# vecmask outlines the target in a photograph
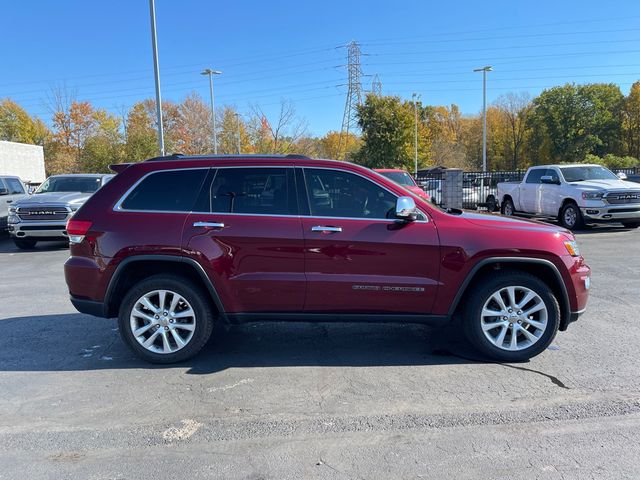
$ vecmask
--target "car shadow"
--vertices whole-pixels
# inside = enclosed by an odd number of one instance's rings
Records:
[[[613,233],[628,232],[637,230],[638,229],[625,227],[621,224],[604,224],[600,225],[592,225],[582,229],[572,232],[578,236],[583,235],[597,234],[608,233]]]
[[[32,249],[23,250],[16,247],[12,239],[8,237],[2,237],[0,240],[0,253],[32,253],[46,251],[55,251],[63,249],[68,249],[69,244],[67,240],[59,241],[46,241],[40,242]]]
[[[198,375],[215,373],[231,368],[302,366],[349,366],[353,367],[384,366],[436,365],[484,362],[462,342],[457,332],[450,328],[429,328],[421,325],[353,323],[294,323],[284,322],[254,323],[226,328],[216,328],[210,341],[196,357],[188,361],[170,365],[153,365],[138,359],[120,339],[115,319],[100,319],[80,314],[66,314],[7,318],[0,321],[3,333],[0,337],[0,371],[76,371],[110,369],[146,368],[153,369],[188,368],[186,373]]]

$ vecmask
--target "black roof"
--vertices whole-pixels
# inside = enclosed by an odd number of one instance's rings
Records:
[[[286,158],[293,159],[310,159],[307,156],[295,154],[278,154],[280,155],[272,154],[232,154],[210,155],[186,155],[178,153],[173,153],[175,154],[155,157],[145,161],[164,161],[175,160],[210,159],[253,159],[251,158],[280,159]]]

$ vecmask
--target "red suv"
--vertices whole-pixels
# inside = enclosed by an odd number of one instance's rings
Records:
[[[558,330],[563,330],[585,310],[591,274],[570,231],[550,225],[494,215],[441,209],[406,192],[403,187],[371,170],[350,163],[291,156],[191,156],[173,155],[135,164],[115,165],[116,177],[95,193],[68,222],[67,230],[72,247],[64,270],[73,305],[81,312],[103,317],[118,317],[122,338],[139,356],[151,362],[168,363],[189,359],[206,344],[215,322],[234,323],[271,320],[397,322],[415,322],[438,325],[458,319],[467,337],[483,355],[503,361],[521,361],[542,352],[550,343]]]

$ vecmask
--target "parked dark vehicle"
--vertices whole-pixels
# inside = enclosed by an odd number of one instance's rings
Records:
[[[134,164],[113,166],[119,174],[90,198],[67,223],[71,252],[64,269],[73,305],[81,312],[103,317],[117,317],[123,340],[141,357],[151,362],[168,363],[188,359],[197,353],[209,339],[214,322],[236,323],[262,320],[407,322],[443,325],[458,317],[468,340],[484,355],[503,361],[522,361],[540,353],[550,344],[558,330],[565,330],[586,308],[591,271],[584,262],[572,233],[562,228],[526,220],[454,210],[444,211],[430,202],[407,194],[402,186],[356,164],[294,156],[218,156],[192,157],[176,155]]]

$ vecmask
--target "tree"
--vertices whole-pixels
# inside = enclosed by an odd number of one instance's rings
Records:
[[[358,123],[362,131],[362,147],[353,157],[356,162],[374,168],[402,168],[410,171],[414,171],[414,145],[415,127],[414,106],[413,102],[403,101],[397,96],[378,96],[369,94],[362,105],[358,107]],[[418,104],[418,155],[419,163],[418,167],[426,165],[430,150],[430,141],[426,124],[424,120],[425,112],[424,108]]]
[[[157,137],[152,118],[142,102],[138,102],[132,106],[127,115],[126,120],[124,154],[127,162],[138,162],[148,158],[156,156],[158,152]]]
[[[43,145],[49,134],[47,127],[40,119],[31,117],[24,109],[15,102],[7,98],[0,101],[0,140],[30,144]]]
[[[580,161],[588,153],[600,154],[619,152],[621,145],[621,127],[623,96],[618,86],[613,84],[592,84],[582,85],[568,84],[543,91],[533,102],[533,109],[531,113],[531,127],[539,132],[533,137],[538,143],[538,149],[547,142],[552,159],[556,161]]]
[[[253,153],[253,149],[250,143],[250,138],[247,127],[240,114],[233,108],[229,106],[225,106],[222,111],[218,116],[217,120],[218,128],[218,152],[227,154],[246,153]]]
[[[640,81],[636,81],[632,86],[629,94],[624,101],[623,114],[623,136],[625,144],[625,150],[627,154],[633,157],[640,158]]]
[[[333,159],[344,160],[353,156],[361,146],[360,138],[356,135],[350,132],[344,135],[343,141],[345,146],[342,150],[347,153],[341,157],[341,133],[337,131],[330,131],[318,140],[318,156],[329,159]]]
[[[281,100],[278,115],[270,121],[262,109],[258,106],[252,106],[253,118],[249,125],[252,131],[256,153],[279,153],[283,154],[292,153],[292,148],[298,140],[304,136],[307,128],[306,123],[303,119],[297,117],[293,104],[287,100]]]
[[[176,123],[176,148],[180,153],[191,154],[205,154],[213,151],[211,112],[209,108],[198,94],[194,92],[188,95],[177,107],[178,115]]]
[[[510,168],[515,171],[520,167],[519,163],[528,129],[528,118],[532,108],[529,94],[525,92],[519,93],[509,93],[499,96],[495,103],[503,119],[508,124],[508,139],[510,163]]]
[[[109,173],[109,165],[122,162],[124,159],[124,150],[123,137],[119,118],[101,109],[96,111],[93,116],[95,124],[95,129],[93,135],[86,139],[80,158],[79,167],[82,172],[93,173]]]

